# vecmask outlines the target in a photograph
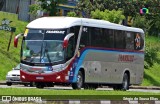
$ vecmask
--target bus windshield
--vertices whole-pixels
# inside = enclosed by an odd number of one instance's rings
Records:
[[[21,59],[26,62],[33,63],[50,63],[59,62],[64,60],[64,56],[63,41],[66,34],[66,30],[65,29],[61,30],[35,30],[31,29],[33,30],[26,30],[28,31],[27,34],[25,32],[22,48]]]

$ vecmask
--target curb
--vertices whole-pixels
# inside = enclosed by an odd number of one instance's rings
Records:
[[[156,90],[160,90],[160,87],[154,86],[131,86],[128,88],[133,89],[149,89]]]
[[[0,81],[0,85],[6,85],[6,81]]]

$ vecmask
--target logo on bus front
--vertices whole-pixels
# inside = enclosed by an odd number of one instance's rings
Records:
[[[66,32],[64,31],[60,31],[56,30],[58,31],[54,30],[56,31],[49,30],[45,32],[47,33],[51,33],[64,34]]]

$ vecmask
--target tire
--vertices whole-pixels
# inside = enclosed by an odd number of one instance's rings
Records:
[[[30,82],[29,85],[30,87],[34,87],[34,82]]]
[[[77,82],[76,83],[72,83],[72,88],[75,89],[81,89],[83,86],[84,82],[84,78],[81,71],[79,71],[77,77]]]
[[[113,86],[113,89],[116,90],[121,90],[125,91],[129,89],[129,77],[127,73],[124,73],[122,84],[118,84]]]
[[[27,82],[26,84],[25,82],[24,86],[28,86]]]
[[[44,83],[36,83],[36,88],[43,89],[44,87]]]
[[[129,89],[129,77],[127,73],[124,73],[123,79],[121,87],[122,88],[120,89],[125,91]]]
[[[8,85],[6,86],[11,86],[13,84],[10,82],[5,83]]]

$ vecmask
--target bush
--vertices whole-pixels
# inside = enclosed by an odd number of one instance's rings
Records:
[[[101,11],[97,9],[96,10],[91,12],[91,18],[97,19],[111,21],[109,22],[117,23],[117,24],[125,18],[125,16],[124,16],[122,11],[118,10],[117,11],[115,10],[110,11],[106,9],[105,11]]]
[[[160,63],[160,57],[159,53],[160,49],[159,40],[157,37],[150,36],[146,38],[146,42],[145,46],[146,44],[145,51],[145,59],[144,66],[147,70],[149,67],[152,67],[154,63]]]

